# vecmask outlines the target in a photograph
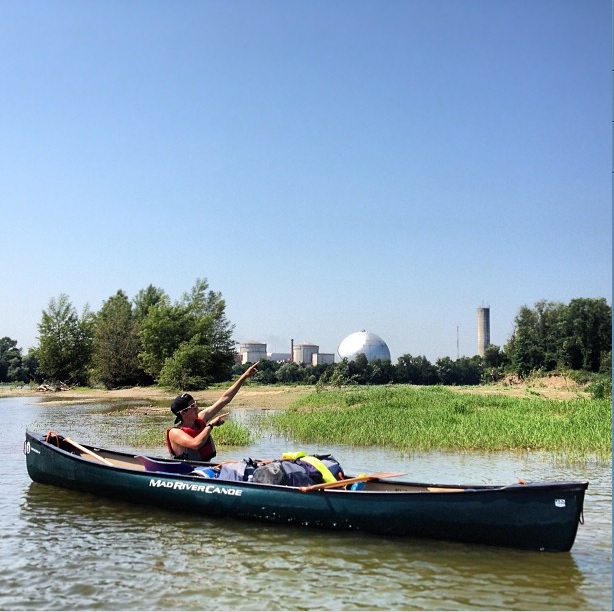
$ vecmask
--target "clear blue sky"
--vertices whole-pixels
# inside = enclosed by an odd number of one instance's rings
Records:
[[[461,356],[477,353],[477,307],[491,307],[491,343],[505,345],[520,307],[542,300],[566,302],[576,297],[604,297],[611,303],[612,8],[610,0],[377,0],[297,1],[5,0],[0,5],[0,193],[3,248],[0,299],[0,337],[9,336],[24,350],[37,344],[38,325],[50,299],[66,293],[79,313],[87,303],[95,311],[120,288],[131,298],[151,283],[177,300],[202,277],[225,298],[236,341],[266,341],[269,351],[289,351],[290,341],[318,343],[321,352],[335,353],[343,337],[365,328],[386,340],[394,362],[402,354],[457,358],[457,329]]]

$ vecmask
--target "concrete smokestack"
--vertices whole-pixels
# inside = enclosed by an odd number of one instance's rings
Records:
[[[477,309],[477,327],[478,349],[478,355],[483,357],[487,348],[490,346],[490,307],[481,307]]]

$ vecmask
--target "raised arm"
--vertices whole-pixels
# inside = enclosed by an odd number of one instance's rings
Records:
[[[222,395],[213,405],[203,409],[199,413],[199,417],[206,422],[211,421],[220,411],[223,408],[230,403],[246,380],[257,373],[257,363],[252,365],[236,380],[234,384],[225,391]]]

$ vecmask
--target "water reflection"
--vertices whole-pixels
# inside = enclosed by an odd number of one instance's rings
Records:
[[[348,471],[407,470],[407,479],[441,482],[475,483],[506,482],[519,479],[590,479],[585,508],[586,525],[581,526],[572,553],[546,554],[419,540],[399,540],[354,533],[340,533],[202,517],[111,501],[85,494],[32,483],[27,475],[22,449],[25,426],[41,430],[56,429],[85,442],[116,447],[112,436],[117,427],[136,426],[143,421],[115,415],[118,406],[74,406],[37,404],[21,399],[0,401],[4,425],[0,433],[0,451],[5,469],[0,507],[0,566],[4,588],[0,589],[0,609],[179,609],[302,610],[370,609],[387,610],[531,610],[609,609],[611,602],[611,465],[597,464],[560,465],[544,454],[417,453],[331,446],[305,449],[314,452],[332,452]],[[220,458],[253,456],[267,459],[304,446],[268,433],[248,448],[220,450]],[[162,432],[169,419],[158,420]],[[162,444],[151,451],[162,454]]]
[[[25,573],[29,578],[20,587],[22,604],[35,602],[44,590],[46,607],[56,608],[78,597],[82,609],[120,606],[131,609],[170,608],[198,609],[205,606],[238,609],[490,609],[588,609],[588,603],[582,596],[583,575],[570,554],[544,555],[519,551],[473,547],[460,544],[384,538],[366,535],[324,532],[223,519],[198,518],[157,509],[145,508],[33,483],[28,488],[20,512],[21,526],[16,535],[23,546],[20,561],[11,573],[13,581]],[[35,572],[30,559],[45,559],[44,571]]]

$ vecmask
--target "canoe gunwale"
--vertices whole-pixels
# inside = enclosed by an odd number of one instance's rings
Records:
[[[87,454],[80,455],[46,442],[44,436],[27,430],[24,450],[28,471],[33,481],[154,506],[171,507],[213,516],[226,516],[341,530],[359,530],[383,535],[431,538],[536,550],[567,551],[573,544],[583,511],[584,496],[589,483],[585,481],[551,481],[490,485],[452,485],[389,480],[369,481],[362,491],[354,491],[337,488],[301,492],[298,487],[206,478],[198,475],[146,471],[133,454],[83,445],[90,452],[110,462],[117,461],[123,465],[108,465]],[[219,466],[214,462],[190,462],[190,465]],[[155,459],[160,462],[177,463],[177,460]]]
[[[547,481],[521,482],[504,485],[472,484],[453,484],[413,482],[403,480],[387,479],[373,483],[379,490],[350,491],[353,493],[361,492],[370,493],[380,492],[389,493],[406,492],[417,493],[454,493],[458,492],[475,493],[497,491],[510,491],[530,488],[535,489],[558,489],[562,486],[577,486],[586,489],[589,481]],[[146,471],[149,475],[156,474],[163,474],[176,478],[203,481],[203,476],[197,474],[156,471],[148,472],[137,459],[138,455],[122,451],[111,450],[85,444],[81,446],[97,454],[101,454],[101,458],[117,462],[112,465],[107,465],[103,463],[97,464],[95,459],[75,452],[71,452],[47,442],[41,435],[27,430],[26,434],[38,439],[41,443],[50,444],[54,450],[64,454],[73,459],[85,461],[109,470],[131,470],[139,472]],[[155,462],[168,464],[183,463],[198,467],[214,467],[227,462],[193,461],[156,457]],[[241,482],[241,484],[259,487],[268,486],[283,489],[300,489],[287,485],[281,485],[261,483]],[[332,488],[309,492],[312,494],[317,493],[348,493],[349,491],[341,488]],[[384,488],[392,485],[403,487],[412,487],[407,491],[391,491]],[[215,478],[215,482],[237,483],[237,482]]]

